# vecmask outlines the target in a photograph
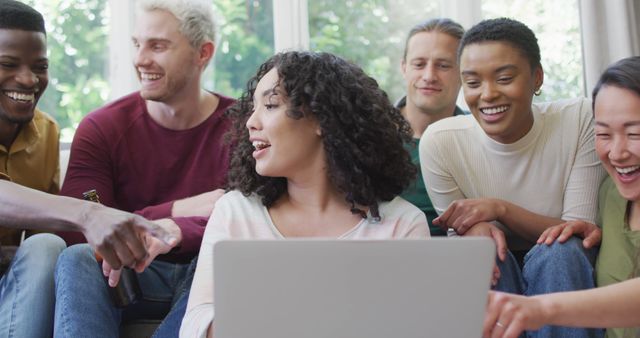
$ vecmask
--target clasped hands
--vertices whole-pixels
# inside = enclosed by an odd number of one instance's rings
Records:
[[[108,282],[111,287],[116,286],[119,281],[122,267],[129,267],[140,273],[145,270],[158,255],[167,253],[173,248],[180,243],[181,237],[181,231],[175,222],[170,219],[162,219],[151,222],[157,227],[170,234],[173,240],[169,241],[156,237],[153,233],[146,231],[139,231],[132,235],[130,243],[135,243],[134,248],[130,247],[132,255],[129,260],[124,261],[120,260],[123,264],[117,266],[113,264],[105,258],[102,262],[102,271],[104,276],[108,278]]]
[[[162,219],[151,222],[137,215],[130,215],[131,219],[123,222],[111,222],[120,228],[109,237],[103,237],[102,245],[92,245],[104,257],[102,268],[104,276],[108,277],[109,285],[114,287],[118,283],[122,266],[130,267],[140,274],[158,255],[167,253],[181,241],[181,230],[172,219]],[[208,217],[212,212],[218,199],[224,194],[224,190],[218,189],[173,202],[171,217],[187,217],[191,216]]]

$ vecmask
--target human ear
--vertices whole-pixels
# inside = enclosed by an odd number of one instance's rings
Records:
[[[538,66],[533,70],[534,82],[534,88],[536,92],[538,92],[543,84],[544,80],[544,74],[542,66]]]
[[[212,58],[215,52],[215,45],[214,43],[210,41],[206,41],[200,46],[199,51],[198,60],[199,58],[199,64],[202,66],[207,64]]]

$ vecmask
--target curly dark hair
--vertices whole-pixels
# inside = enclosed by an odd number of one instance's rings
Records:
[[[463,36],[458,49],[458,62],[460,58],[465,47],[472,44],[490,41],[506,42],[522,52],[528,60],[532,70],[541,66],[541,60],[540,51],[537,39],[532,30],[524,24],[516,20],[505,18],[498,18],[496,19],[484,20],[469,29]]]
[[[411,129],[399,112],[390,102],[386,93],[378,86],[377,82],[356,65],[332,54],[294,51],[275,55],[260,66],[256,75],[249,80],[246,91],[239,100],[227,113],[234,122],[229,135],[233,146],[229,175],[229,189],[237,189],[247,196],[253,192],[260,196],[264,205],[269,207],[287,190],[286,178],[260,176],[255,169],[255,160],[252,156],[254,148],[249,139],[249,133],[245,125],[253,110],[253,95],[258,82],[270,69],[277,69],[279,80],[278,86],[284,91],[288,117],[295,119],[311,116],[318,121],[326,154],[328,176],[337,189],[346,194],[346,199],[352,206],[352,212],[367,216],[360,210],[355,208],[356,204],[369,207],[373,216],[378,217],[378,202],[390,200],[402,192],[415,177],[417,171],[402,143],[411,141]]]

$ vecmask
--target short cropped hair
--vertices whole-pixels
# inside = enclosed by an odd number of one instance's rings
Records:
[[[44,19],[40,13],[31,7],[21,2],[13,0],[0,0],[0,29],[15,29],[27,31],[40,32],[46,35]]]
[[[467,31],[462,38],[458,51],[458,58],[459,60],[465,47],[471,44],[486,42],[505,42],[509,44],[522,52],[528,60],[532,70],[541,66],[541,60],[540,51],[536,36],[531,29],[519,21],[507,18],[498,18],[496,19],[484,20],[474,26]]]
[[[612,86],[631,91],[640,97],[640,56],[635,56],[622,59],[609,66],[603,73],[593,90],[592,95],[592,103],[594,109],[596,98],[603,86]]]
[[[460,41],[465,31],[463,27],[458,23],[450,19],[446,18],[435,18],[428,20],[424,21],[412,27],[407,36],[405,43],[403,56],[403,60],[405,60],[408,52],[408,48],[409,40],[415,35],[419,33],[426,32],[438,32],[446,34]]]
[[[402,192],[416,175],[417,170],[403,144],[411,140],[412,134],[409,125],[374,79],[369,76],[358,66],[335,55],[323,53],[293,51],[275,55],[260,66],[256,75],[249,80],[246,91],[234,106],[227,111],[233,122],[233,127],[230,133],[230,141],[234,145],[229,172],[229,189],[236,189],[247,195],[255,192],[267,207],[272,206],[287,189],[286,179],[281,177],[263,177],[255,171],[255,160],[252,156],[254,148],[249,138],[246,122],[253,112],[253,97],[259,80],[272,69],[276,68],[279,79],[277,86],[283,90],[289,118],[296,119],[309,117],[318,121],[327,162],[327,174],[337,189],[346,195],[346,201],[352,204],[352,212],[363,214],[355,205],[368,206],[373,217],[377,217],[378,202],[391,200]]]
[[[197,0],[139,0],[139,9],[145,11],[164,10],[175,16],[179,23],[179,30],[189,41],[192,47],[197,48],[201,47],[204,42],[209,41],[215,43],[216,39],[216,26],[213,13],[211,1]]]

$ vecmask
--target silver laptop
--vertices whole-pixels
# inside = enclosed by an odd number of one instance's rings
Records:
[[[323,338],[333,337],[356,338],[422,337],[455,338],[480,337],[495,254],[494,244],[489,238],[441,238],[443,239],[364,241],[325,240],[220,241],[214,248],[214,268],[215,332],[216,338]]]

